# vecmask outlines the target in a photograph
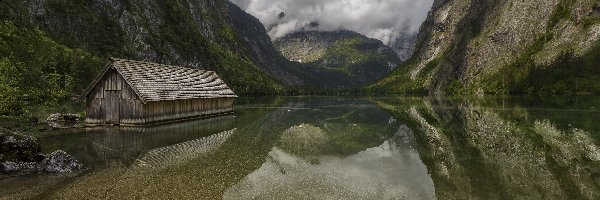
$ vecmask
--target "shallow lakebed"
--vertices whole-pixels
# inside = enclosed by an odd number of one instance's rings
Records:
[[[600,97],[501,97],[473,98],[384,97],[360,98],[338,97],[269,97],[249,98],[245,97],[237,99],[234,115],[205,120],[200,120],[145,127],[99,127],[83,129],[67,129],[52,131],[41,136],[44,151],[64,150],[86,165],[88,169],[74,174],[58,175],[37,174],[0,179],[0,198],[120,199],[124,198],[177,199],[184,198],[209,199],[484,199],[600,199]]]

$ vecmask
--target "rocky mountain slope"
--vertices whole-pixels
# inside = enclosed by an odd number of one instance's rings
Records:
[[[229,18],[232,24],[233,29],[240,39],[239,40],[247,55],[252,59],[255,64],[270,76],[278,80],[288,86],[301,86],[307,84],[307,78],[300,72],[296,69],[295,65],[282,56],[277,49],[274,48],[271,38],[269,36],[259,20],[232,3],[228,3],[229,13]]]
[[[417,34],[416,34],[405,33],[401,34],[387,45],[394,50],[398,56],[403,62],[409,59],[412,55],[415,49],[415,44],[417,36]]]
[[[379,40],[371,39],[352,31],[335,31],[331,32],[309,31],[303,31],[290,34],[273,42],[275,46],[287,59],[303,64],[298,67],[303,69],[314,77],[318,77],[317,84],[330,88],[345,88],[360,87],[372,83],[386,75],[394,69],[401,61],[393,50],[385,45]]]
[[[597,0],[533,0],[529,1],[513,0],[486,0],[482,1],[464,0],[436,0],[421,29],[417,41],[415,53],[411,59],[392,74],[369,88],[372,91],[384,93],[474,94],[579,94],[600,93],[600,69],[593,64],[600,61],[600,7]]]

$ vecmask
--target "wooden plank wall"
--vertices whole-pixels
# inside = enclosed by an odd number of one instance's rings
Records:
[[[87,98],[86,116],[86,123],[93,124],[104,124],[109,123],[111,119],[119,118],[119,124],[143,124],[143,103],[137,96],[133,90],[120,75],[116,70],[109,70],[105,76],[96,86]],[[116,100],[116,102],[110,103],[112,99]]]
[[[234,98],[215,98],[211,99],[199,99],[181,100],[169,101],[151,102],[147,103],[144,110],[146,123],[152,123],[197,117],[229,112],[233,111],[233,104]]]

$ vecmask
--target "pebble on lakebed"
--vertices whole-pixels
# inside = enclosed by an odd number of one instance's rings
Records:
[[[64,151],[60,150],[51,153],[47,155],[41,154],[39,141],[34,137],[11,133],[5,133],[6,131],[0,130],[0,174],[18,174],[41,173],[69,173],[74,171],[83,169],[83,165],[78,161]]]

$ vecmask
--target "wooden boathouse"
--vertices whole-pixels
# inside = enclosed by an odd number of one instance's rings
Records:
[[[100,125],[110,124],[115,125],[141,125],[226,114],[232,113],[234,99],[238,97],[215,72],[189,68],[123,59],[111,58],[111,62],[107,66],[90,85],[82,97],[86,102],[86,123]]]

